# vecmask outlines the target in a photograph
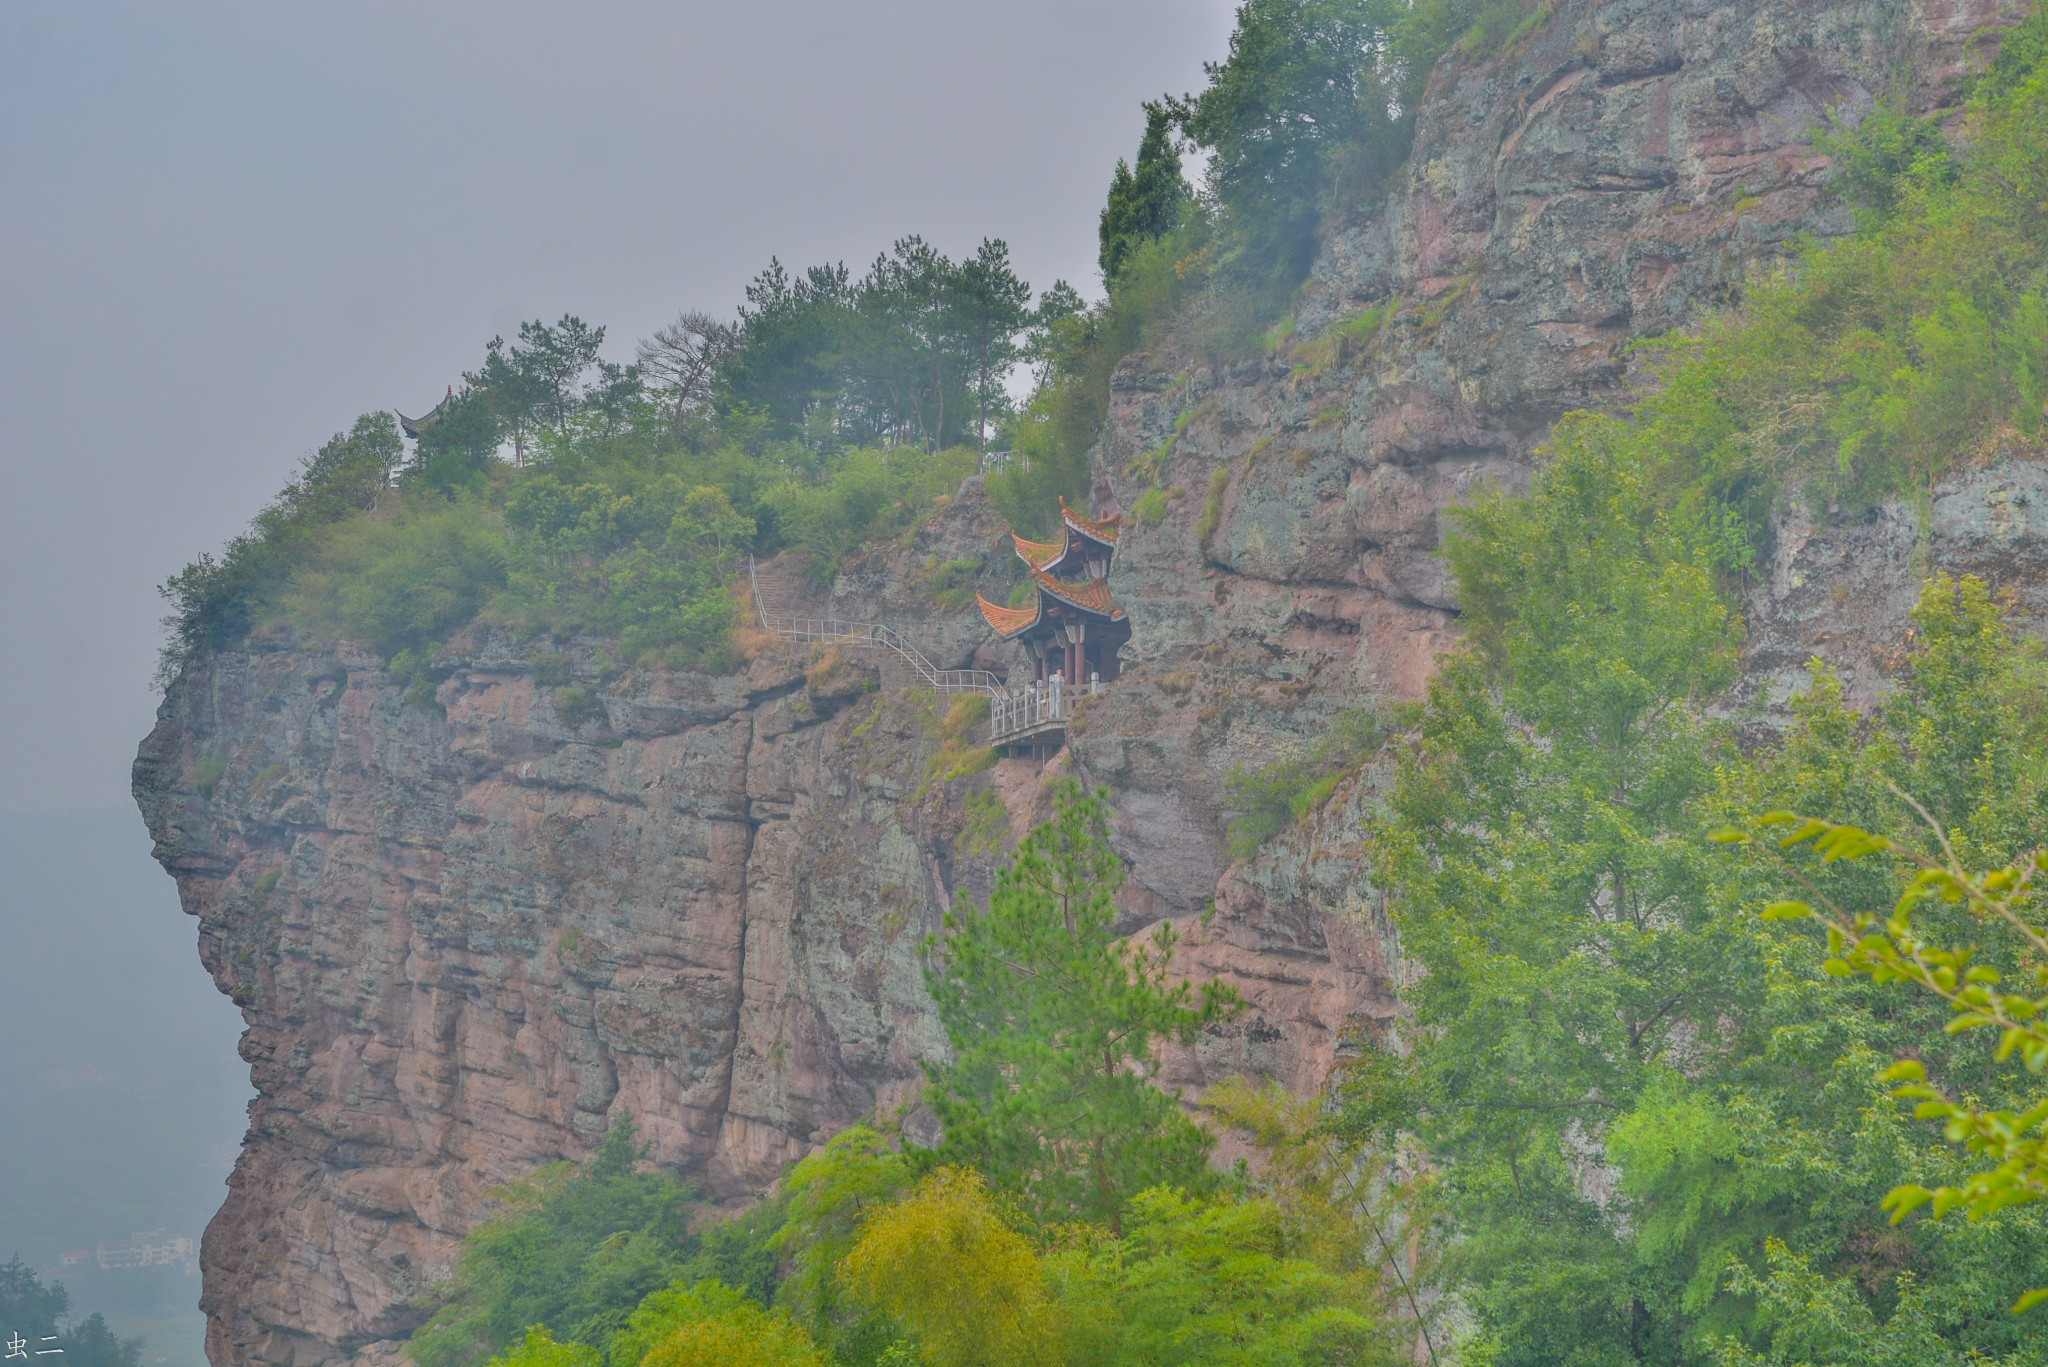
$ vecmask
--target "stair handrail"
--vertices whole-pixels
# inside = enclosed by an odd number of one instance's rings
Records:
[[[757,619],[763,629],[783,639],[893,651],[909,663],[918,677],[940,694],[983,693],[999,699],[1006,691],[1002,680],[991,672],[979,670],[947,670],[939,668],[895,629],[884,624],[857,622],[828,618],[809,618],[769,612],[762,597],[754,558],[748,557],[749,578]]]

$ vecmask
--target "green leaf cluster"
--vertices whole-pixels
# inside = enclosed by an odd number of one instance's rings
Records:
[[[407,1345],[408,1355],[421,1367],[471,1367],[518,1343],[543,1356],[553,1350],[523,1338],[531,1327],[602,1351],[647,1295],[672,1281],[693,1249],[684,1220],[685,1190],[670,1175],[642,1170],[647,1155],[629,1115],[609,1128],[592,1159],[579,1170],[566,1164],[546,1168],[499,1194],[503,1211],[469,1236],[452,1282],[433,1293],[440,1307]],[[549,1360],[529,1367],[578,1367]]]
[[[974,1167],[1002,1189],[1018,1195],[1041,1221],[1086,1220],[1114,1226],[1136,1192],[1162,1184],[1197,1190],[1206,1184],[1211,1136],[1186,1117],[1175,1098],[1155,1086],[1161,1044],[1191,1042],[1203,1028],[1236,1012],[1235,991],[1212,981],[1198,991],[1171,971],[1177,932],[1164,921],[1149,935],[1128,940],[1117,935],[1115,897],[1124,879],[1123,865],[1109,845],[1104,798],[1068,784],[1057,794],[1053,818],[1030,834],[1000,872],[985,911],[964,905],[948,916],[945,936],[931,945],[940,960],[927,979],[953,1051],[949,1061],[928,1066],[927,1103],[945,1130],[931,1161]]]
[[[55,1352],[73,1367],[138,1367],[145,1343],[141,1337],[122,1339],[107,1324],[102,1314],[95,1312],[81,1319],[72,1317],[69,1292],[61,1282],[43,1283],[37,1273],[16,1254],[0,1265],[0,1338],[21,1337],[28,1353]]]
[[[1266,1160],[1225,1179],[1205,1165],[1212,1137],[1152,1083],[1159,1047],[1226,1017],[1233,995],[1210,984],[1199,992],[1167,975],[1171,934],[1118,941],[1109,904],[1120,876],[1099,798],[1069,786],[999,880],[988,910],[955,918],[933,984],[955,1044],[955,1061],[936,1067],[926,1101],[948,1128],[937,1149],[908,1144],[886,1125],[852,1125],[790,1169],[776,1192],[745,1215],[684,1230],[676,1182],[648,1168],[628,1120],[615,1126],[582,1169],[548,1168],[505,1194],[506,1211],[469,1237],[454,1277],[433,1293],[441,1308],[405,1349],[423,1367],[676,1367],[754,1363],[801,1367],[1151,1367],[1168,1362],[1206,1367],[1393,1367],[1402,1350],[1382,1302],[1381,1269],[1413,1247],[1421,1226],[1369,1142],[1329,1132],[1312,1104],[1246,1086],[1217,1092],[1215,1114]]]
[[[1297,753],[1286,755],[1256,767],[1233,766],[1224,777],[1225,804],[1229,817],[1230,853],[1233,859],[1249,859],[1265,842],[1321,809],[1343,780],[1367,763],[1387,737],[1387,723],[1374,709],[1349,707],[1328,720],[1320,737]]]
[[[1453,1229],[1444,1273],[1478,1322],[1467,1350],[1499,1364],[1859,1360],[1853,1325],[1938,1339],[1937,1361],[2042,1361],[2006,1309],[2048,1273],[2038,1211],[1981,1206],[1988,1218],[1956,1228],[1885,1220],[1885,1193],[1912,1183],[1984,1197],[1964,1159],[1899,1114],[1881,1070],[1906,1049],[1952,1089],[1919,1101],[1980,1136],[2027,1127],[2029,1102],[1934,1011],[1840,979],[1857,954],[1884,956],[1865,931],[1846,930],[1831,973],[1798,927],[1755,914],[1782,896],[1783,867],[1758,853],[1717,851],[1708,834],[1770,807],[1849,813],[1865,829],[1895,829],[1919,801],[1978,867],[2012,859],[2044,830],[2041,713],[2048,691],[2036,654],[2011,640],[1988,587],[1973,580],[1930,582],[1894,690],[1871,716],[1847,708],[1839,681],[1819,669],[1780,741],[1744,752],[1718,712],[1741,626],[1715,591],[1711,523],[1661,498],[1633,447],[1604,422],[1566,423],[1529,497],[1481,501],[1462,517],[1449,552],[1470,614],[1467,644],[1444,664],[1372,842],[1407,954],[1420,971],[1406,992],[1413,1023],[1336,1086],[1333,1102],[1366,1126],[1413,1134],[1443,1171],[1440,1191]],[[1914,901],[1915,945],[1975,944],[1966,965],[2008,974],[2027,958],[2026,938],[1946,899]],[[1868,860],[1835,859],[1813,875],[1815,891],[1842,906],[1886,905],[1901,896],[1901,876]],[[1784,1300],[1802,1276],[1825,1282],[1826,1296]]]

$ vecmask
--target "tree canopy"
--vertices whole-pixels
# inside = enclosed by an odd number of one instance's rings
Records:
[[[1069,785],[1058,794],[1052,819],[1031,833],[999,874],[986,911],[963,906],[949,916],[928,983],[954,1052],[950,1061],[930,1066],[927,1101],[946,1130],[937,1158],[974,1167],[1003,1189],[1019,1193],[1042,1220],[1087,1219],[1115,1227],[1127,1202],[1140,1190],[1162,1185],[1199,1189],[1206,1181],[1210,1136],[1185,1116],[1174,1098],[1152,1085],[1162,1043],[1188,1043],[1204,1026],[1233,1014],[1239,1001],[1227,984],[1178,982],[1170,968],[1176,933],[1169,922],[1133,941],[1116,937],[1114,898],[1124,879],[1121,863],[1109,846],[1104,798]]]

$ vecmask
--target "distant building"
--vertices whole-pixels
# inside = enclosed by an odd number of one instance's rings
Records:
[[[92,1250],[79,1249],[60,1252],[60,1266],[68,1268],[81,1265],[94,1259],[94,1254]]]
[[[102,1269],[129,1269],[162,1266],[188,1266],[194,1262],[196,1254],[195,1240],[163,1230],[132,1233],[129,1243],[122,1245],[99,1244],[96,1251],[97,1265]],[[66,1254],[67,1265],[71,1255]]]

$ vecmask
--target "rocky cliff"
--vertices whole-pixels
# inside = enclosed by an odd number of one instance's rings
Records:
[[[245,1148],[202,1254],[214,1362],[292,1366],[389,1357],[495,1184],[588,1146],[622,1107],[714,1198],[743,1198],[839,1125],[907,1098],[940,1037],[923,992],[919,945],[951,898],[981,891],[1005,844],[1042,809],[1047,773],[1022,759],[951,777],[973,738],[886,657],[799,654],[762,640],[744,674],[717,678],[613,668],[595,642],[522,643],[480,632],[450,647],[433,706],[412,702],[362,649],[275,636],[195,661],[173,687],[136,764],[136,793],[219,985],[243,1007],[257,1097]],[[1225,365],[1163,352],[1126,363],[1097,454],[1098,501],[1123,506],[1155,482],[1174,495],[1162,517],[1126,532],[1114,583],[1135,624],[1131,672],[1086,711],[1054,768],[1112,790],[1119,848],[1133,862],[1124,922],[1181,921],[1189,971],[1230,977],[1251,1009],[1171,1064],[1181,1086],[1249,1068],[1312,1088],[1348,1033],[1390,1018],[1396,960],[1352,834],[1371,772],[1246,864],[1229,861],[1220,793],[1223,774],[1304,750],[1346,710],[1416,695],[1455,628],[1455,606],[1435,555],[1445,510],[1477,486],[1517,483],[1559,413],[1620,398],[1630,339],[1667,331],[1732,298],[1745,270],[1847,223],[1806,140],[1823,111],[1905,85],[1916,108],[1942,108],[2021,0],[1562,0],[1542,25],[1500,55],[1454,55],[1433,78],[1408,170],[1394,192],[1331,232],[1297,308],[1293,351]],[[1868,690],[1928,565],[1956,565],[2041,585],[2048,476],[2018,461],[1955,475],[1929,503],[1834,526],[1824,511],[1787,511],[1751,604],[1749,695],[1767,706],[1811,652],[1832,654]],[[870,550],[831,590],[834,615],[894,622],[951,663],[1012,664],[920,582],[925,566],[970,557],[1003,576],[1002,532],[973,485],[907,544]],[[796,599],[802,581],[776,573],[770,593]]]

